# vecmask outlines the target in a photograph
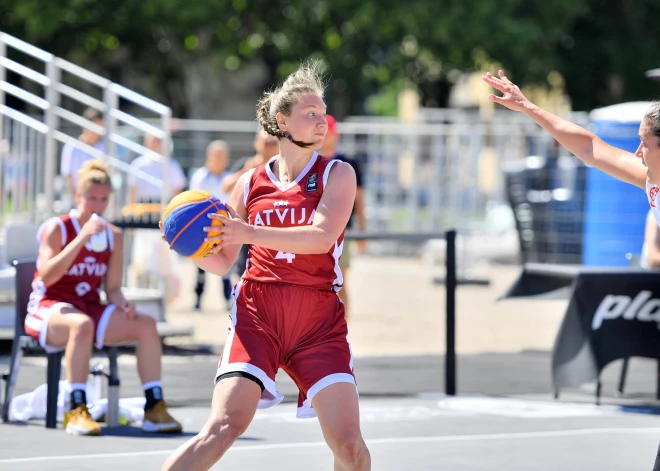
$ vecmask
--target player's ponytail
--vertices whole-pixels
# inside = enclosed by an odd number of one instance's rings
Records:
[[[271,115],[271,109],[273,102],[273,98],[276,92],[266,92],[260,100],[259,99],[257,110],[257,119],[262,128],[270,135],[280,138],[284,138],[285,134],[279,127],[275,118],[276,112]]]

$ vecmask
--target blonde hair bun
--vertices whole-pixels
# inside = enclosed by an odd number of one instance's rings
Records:
[[[97,159],[85,161],[79,171],[78,170],[79,179],[77,187],[78,192],[83,193],[87,191],[91,186],[97,184],[106,185],[111,188],[112,187],[107,165],[103,162]]]

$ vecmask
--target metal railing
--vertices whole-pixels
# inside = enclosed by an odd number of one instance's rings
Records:
[[[497,255],[504,250],[518,251],[518,243],[514,218],[509,206],[507,184],[503,169],[513,163],[524,163],[529,155],[554,155],[576,161],[563,148],[555,147],[553,139],[538,126],[524,117],[507,111],[484,117],[475,111],[449,110],[425,110],[425,122],[403,123],[390,119],[352,117],[337,124],[341,135],[339,150],[361,162],[364,178],[363,183],[368,231],[373,234],[441,232],[453,226],[458,232],[459,271],[462,278],[470,274],[464,272],[479,260]],[[189,171],[204,165],[206,144],[215,139],[226,139],[231,151],[230,166],[242,157],[254,155],[253,143],[256,123],[252,121],[175,120],[172,136],[176,158]],[[418,253],[421,242],[374,241],[369,243],[371,253]],[[427,245],[439,259],[445,256],[442,240]],[[575,112],[569,119],[588,126],[587,114]],[[484,235],[493,237],[487,242],[480,243]],[[506,253],[508,259],[518,255]]]
[[[115,189],[113,200],[106,214],[111,219],[119,215],[126,204],[128,179],[151,184],[161,189],[161,202],[165,203],[171,197],[167,183],[171,144],[171,109],[72,63],[54,56],[12,36],[0,32],[0,143],[0,161],[3,175],[0,196],[3,201],[0,211],[2,221],[19,220],[38,221],[54,214],[68,210],[71,200],[58,185],[58,150],[63,145],[69,145],[95,158],[103,160],[112,170]],[[162,163],[162,178],[157,178],[132,166],[117,155],[126,151],[149,156]],[[102,137],[103,150],[85,143],[66,132],[75,126],[89,130]],[[164,143],[161,152],[155,152],[125,135],[152,134]],[[85,118],[81,110],[87,107],[96,108],[103,115],[103,127]],[[19,76],[18,84],[7,81],[7,70]],[[12,107],[7,104],[9,94],[17,105]]]
[[[110,170],[114,190],[105,217],[111,221],[128,212],[134,218],[154,219],[154,207],[159,215],[171,196],[168,175],[171,153],[171,112],[170,108],[85,69],[0,31],[0,226],[30,222],[41,222],[54,215],[68,212],[74,203],[73,196],[65,186],[59,170],[60,153],[66,145],[106,163]],[[138,186],[149,184],[160,190],[160,206],[150,205],[150,213],[145,214],[128,204],[129,186]],[[128,157],[147,155],[162,164],[161,177],[156,177],[131,165]],[[150,276],[149,284],[138,283],[139,287],[162,288],[168,275],[168,262],[159,264],[157,276]],[[99,135],[102,142],[94,147],[76,137],[81,128]],[[151,134],[163,143],[159,153],[143,145],[141,137]],[[128,237],[125,246],[124,263],[127,275],[133,261],[131,244],[137,237]],[[93,108],[99,111],[103,120],[102,125],[84,118],[85,108]],[[157,266],[155,255],[146,255]],[[141,279],[139,274],[127,279]]]

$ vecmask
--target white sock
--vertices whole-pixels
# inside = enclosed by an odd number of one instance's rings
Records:
[[[86,384],[84,383],[72,383],[70,384],[71,390],[71,392],[76,391],[85,391],[86,393]]]
[[[160,381],[153,381],[143,384],[143,390],[145,391],[152,388],[156,387],[160,387],[162,390],[162,382]]]

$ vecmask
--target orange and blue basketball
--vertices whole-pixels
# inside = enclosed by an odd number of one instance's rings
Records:
[[[199,190],[190,190],[178,194],[168,203],[163,216],[163,231],[166,241],[174,251],[183,256],[191,258],[203,258],[209,256],[213,248],[217,247],[218,242],[206,242],[204,238],[219,235],[221,231],[204,233],[203,228],[209,226],[222,226],[222,222],[207,218],[207,213],[218,213],[228,216],[228,212],[222,202],[208,192]]]

